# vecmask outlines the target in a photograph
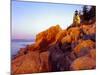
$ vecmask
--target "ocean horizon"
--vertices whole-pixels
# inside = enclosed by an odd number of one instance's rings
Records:
[[[17,54],[20,49],[21,48],[25,48],[26,46],[34,43],[34,40],[26,39],[12,39],[11,42],[11,55],[13,56]]]

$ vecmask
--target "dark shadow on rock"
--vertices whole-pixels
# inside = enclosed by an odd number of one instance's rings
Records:
[[[59,42],[57,42],[57,43],[50,47],[49,48],[49,53],[50,51],[49,58],[49,65],[51,68],[52,73],[53,72],[58,71],[69,71],[70,70],[69,67],[71,63],[71,61],[69,57],[71,52],[71,44],[70,43],[66,43],[62,44]]]

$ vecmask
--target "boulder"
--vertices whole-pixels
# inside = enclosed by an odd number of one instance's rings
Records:
[[[32,51],[37,50],[35,48],[35,44],[30,44],[32,45],[27,45],[26,48],[27,51]]]
[[[96,25],[94,25],[96,24],[92,25],[92,27],[88,30],[89,34],[96,34]]]
[[[43,38],[47,38],[45,37],[47,34],[47,32],[46,31],[43,31],[39,33],[36,35],[36,41],[35,39],[36,42]]]
[[[95,42],[96,40],[96,34],[84,34],[82,37],[83,40],[91,40]]]
[[[58,32],[56,36],[56,40],[54,41],[61,41],[62,38],[66,36],[67,32],[66,30],[62,30]]]
[[[41,65],[40,64],[39,56],[39,52],[35,52],[37,51],[33,52],[30,52],[25,55],[21,56],[17,58],[12,61],[12,74],[24,74],[33,73],[40,72],[40,70],[39,70]]]
[[[73,28],[69,28],[67,32],[67,36],[68,34],[71,38],[72,42],[77,41],[79,39],[80,35],[80,28],[78,27],[71,27]]]
[[[37,49],[42,51],[42,49],[46,48],[48,45],[49,44],[46,39],[41,38],[41,39],[36,42],[34,46],[36,50]]]
[[[62,38],[61,42],[64,43],[71,43],[72,41],[72,40],[71,36],[67,34],[66,36]]]
[[[96,24],[91,24],[93,25],[82,25],[81,24],[80,29],[82,29],[83,32],[88,35],[96,34]]]
[[[73,26],[68,27],[66,30],[62,30],[59,25],[53,26],[46,30],[36,35],[36,39],[34,44],[28,45],[24,48],[21,48],[16,58],[12,60],[11,65],[12,63],[12,74],[24,74],[31,73],[48,72],[62,71],[77,70],[83,70],[94,69],[96,66],[96,51],[95,44],[96,46],[95,40],[96,30],[96,26],[94,23],[93,25],[89,25]]]
[[[91,49],[95,47],[95,42],[94,42],[90,40],[82,40],[84,41],[80,41],[80,43],[73,49],[76,54],[78,54],[83,50],[84,51],[85,49],[85,53],[86,52]]]
[[[41,72],[49,72],[50,68],[49,70],[49,58],[48,60],[49,56],[49,52],[47,51],[40,53],[41,66],[40,69]]]
[[[53,26],[48,29],[47,32],[46,38],[49,43],[50,41],[50,43],[54,41],[56,36],[58,32],[62,30],[59,25],[55,25],[57,26]]]
[[[73,61],[70,67],[71,70],[83,70],[94,69],[96,66],[96,61],[89,57],[85,56],[81,57],[80,57]]]
[[[27,53],[27,52],[26,48],[20,48],[19,52],[18,53],[19,55],[23,55]]]
[[[90,55],[88,56],[94,59],[96,62],[96,49],[91,49],[88,55]]]
[[[48,61],[49,53],[48,51],[47,51],[39,53],[38,49],[37,51],[33,51],[32,53],[32,51],[27,53],[26,55],[22,55],[19,57],[18,57],[12,61],[12,74],[25,74],[30,73],[43,72],[48,72],[50,70],[49,67],[49,61],[48,63],[49,59]]]
[[[52,70],[49,70],[54,72],[57,71],[66,71],[67,70],[68,72],[69,68],[69,67],[71,60],[69,57],[69,56],[71,52],[71,47],[70,43],[66,43],[62,44],[61,42],[56,42],[56,44],[55,44],[50,47],[49,48],[49,61],[50,69]]]
[[[63,43],[68,42],[66,43],[71,43],[77,41],[80,37],[80,28],[78,27],[72,27],[68,29],[65,37],[62,38],[61,42]]]
[[[41,48],[42,46],[42,48],[46,47],[51,43],[55,41],[55,38],[58,32],[62,30],[59,25],[55,25],[57,26],[53,26],[48,29],[44,31],[39,33],[39,34],[36,35],[36,42],[35,47],[37,48]]]

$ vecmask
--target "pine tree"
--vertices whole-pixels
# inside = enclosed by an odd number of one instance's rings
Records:
[[[96,17],[96,6],[92,6],[89,11],[88,14],[89,12],[89,19],[92,19]]]
[[[88,8],[85,4],[85,6],[83,6],[83,21],[88,21],[89,17],[88,16]]]

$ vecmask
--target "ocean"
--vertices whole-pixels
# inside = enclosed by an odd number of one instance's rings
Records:
[[[33,44],[35,42],[32,40],[12,40],[11,43],[11,54],[12,56],[17,54],[21,47],[22,48],[26,47],[26,45]]]

